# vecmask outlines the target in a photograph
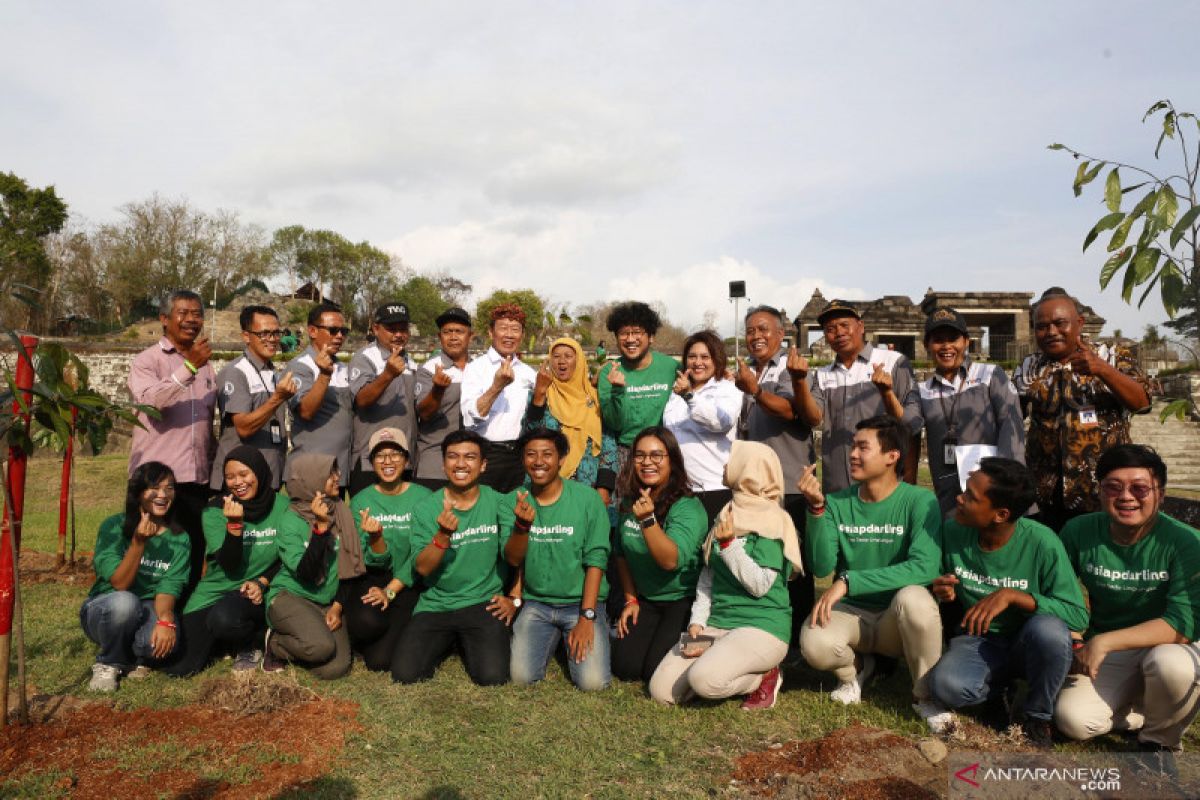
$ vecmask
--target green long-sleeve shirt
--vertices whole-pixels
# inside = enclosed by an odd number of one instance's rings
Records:
[[[820,576],[847,571],[849,580],[848,604],[866,609],[881,610],[889,605],[896,591],[908,585],[929,585],[938,574],[942,559],[940,539],[941,517],[936,497],[931,491],[901,482],[886,499],[872,503],[861,501],[857,484],[827,496],[825,513],[818,515],[808,514],[805,548],[814,575]]]
[[[946,572],[955,575],[960,582],[955,588],[958,600],[966,610],[1001,588],[1010,588],[1031,595],[1037,603],[1036,613],[1053,615],[1063,620],[1071,630],[1083,632],[1088,624],[1088,613],[1080,586],[1062,543],[1054,531],[1025,517],[1017,522],[1012,538],[999,549],[987,553],[980,548],[978,531],[951,520],[943,522],[942,535],[943,563]],[[1007,636],[1014,636],[1030,616],[1018,608],[1011,606],[992,621],[987,632]]]

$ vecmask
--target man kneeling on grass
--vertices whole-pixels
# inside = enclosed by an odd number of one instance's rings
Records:
[[[925,718],[946,712],[941,706],[931,702],[926,677],[941,654],[941,622],[936,602],[926,587],[937,576],[941,561],[939,508],[933,492],[898,480],[911,431],[900,421],[882,414],[859,422],[849,454],[850,477],[856,483],[825,498],[813,465],[803,473],[798,486],[808,505],[806,549],[815,576],[837,573],[831,587],[819,598],[799,638],[803,657],[814,669],[834,671],[839,683],[830,697],[849,706],[860,702],[863,688],[875,670],[874,654],[905,658],[913,681],[914,709]]]
[[[932,591],[940,602],[959,602],[966,612],[948,650],[929,674],[930,688],[936,700],[952,709],[987,703],[1003,713],[990,715],[999,728],[1007,728],[1009,721],[1004,699],[1010,695],[1011,678],[1023,676],[1028,684],[1022,728],[1033,744],[1047,747],[1051,742],[1051,721],[1055,702],[1071,664],[1071,631],[1085,631],[1089,616],[1079,584],[1059,537],[1047,527],[1022,516],[1034,502],[1036,489],[1032,475],[1022,463],[1006,458],[984,458],[958,498],[954,516],[943,524],[942,540],[945,573],[933,582]],[[926,718],[935,733],[942,732],[954,718],[948,713]]]
[[[427,587],[417,602],[411,620],[399,638],[392,661],[392,679],[403,684],[430,679],[445,656],[457,643],[468,675],[478,685],[495,685],[509,682],[510,635],[507,628],[516,612],[513,600],[505,595],[499,568],[501,550],[512,529],[513,515],[509,498],[479,483],[486,466],[486,440],[474,432],[458,429],[442,441],[443,465],[449,484],[421,501],[414,509],[412,539],[413,571],[422,576]]]
[[[567,455],[569,444],[563,432],[539,427],[522,435],[517,448],[531,484],[531,491],[516,490],[516,521],[504,552],[509,565],[523,568],[524,604],[513,629],[511,672],[514,683],[527,685],[541,680],[561,636],[565,642],[571,679],[581,691],[603,690],[611,680],[609,634],[604,604],[608,591],[604,573],[610,553],[609,516],[600,495],[589,485],[560,477],[561,459]]]

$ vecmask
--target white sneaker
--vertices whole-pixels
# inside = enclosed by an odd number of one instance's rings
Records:
[[[942,734],[950,731],[955,727],[956,721],[955,714],[940,703],[934,700],[926,700],[913,703],[912,707],[926,722],[931,732],[935,734]]]
[[[88,685],[89,690],[99,692],[114,692],[118,687],[118,680],[121,670],[116,666],[98,663],[93,663],[92,668],[92,677]]]
[[[860,704],[862,692],[860,682],[856,679],[854,680],[842,683],[830,693],[830,698],[847,706]]]
[[[152,668],[146,665],[137,665],[136,667],[125,673],[125,677],[137,680],[142,680],[148,678],[153,672]]]

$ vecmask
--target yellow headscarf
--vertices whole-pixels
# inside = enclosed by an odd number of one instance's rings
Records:
[[[569,346],[574,350],[576,358],[575,370],[569,380],[562,381],[554,377],[547,391],[547,401],[549,412],[559,422],[561,430],[569,442],[569,452],[560,465],[560,477],[569,478],[575,474],[590,439],[593,455],[599,455],[601,448],[601,420],[598,393],[589,380],[587,361],[581,346],[572,338],[564,337],[556,340],[550,346],[547,358],[560,345]]]
[[[782,468],[778,455],[768,446],[762,443],[738,440],[733,443],[726,469],[726,484],[732,491],[732,500],[719,512],[715,522],[719,524],[727,518],[732,520],[734,534],[739,537],[752,532],[759,536],[782,541],[785,556],[792,564],[797,574],[803,574],[798,536],[793,521],[783,507],[784,487]],[[715,537],[711,530],[703,550],[707,562]]]

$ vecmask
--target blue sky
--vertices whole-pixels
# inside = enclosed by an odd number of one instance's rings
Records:
[[[1069,288],[1128,334],[1166,318],[1155,296],[1139,311],[1096,283],[1102,253],[1080,254],[1083,235],[1103,212],[1098,191],[1072,197],[1073,161],[1044,147],[1055,140],[1119,160],[1150,163],[1157,131],[1139,123],[1145,108],[1163,96],[1200,113],[1193,51],[1200,6],[1190,3],[516,3],[8,3],[0,9],[0,166],[40,185],[54,183],[75,214],[95,223],[114,219],[119,205],[157,192],[210,209],[229,208],[269,230],[287,224],[331,228],[389,249],[417,270],[453,272],[484,293],[499,286],[534,287],[554,301],[573,304],[634,296],[665,302],[672,318],[690,328],[711,311],[728,331],[727,280],[746,279],[750,298],[798,310],[814,290],[855,299],[902,293],[918,300],[928,286],[951,291]]]

